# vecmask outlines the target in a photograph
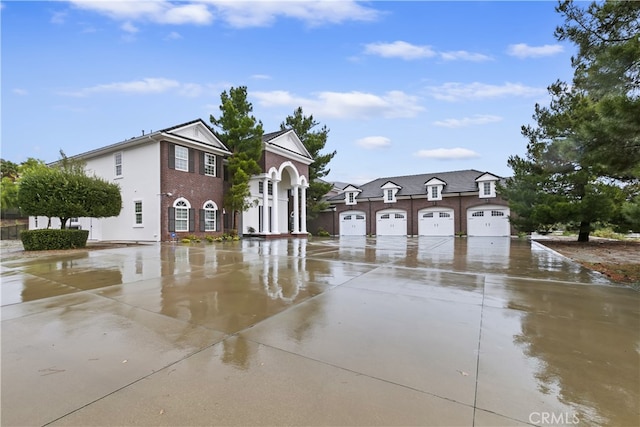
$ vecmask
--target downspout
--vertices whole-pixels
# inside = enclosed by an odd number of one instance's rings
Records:
[[[371,211],[371,200],[372,199],[368,198],[369,215],[370,220],[368,225],[369,230],[368,235],[371,235],[371,225],[373,221],[372,222]]]
[[[410,232],[409,236],[413,236],[414,215],[413,201],[412,195],[410,195]]]
[[[459,216],[458,214],[459,220],[459,233],[461,233],[462,234],[462,211],[462,197],[461,193],[458,193],[459,201]],[[465,232],[464,234],[466,234],[466,230]]]

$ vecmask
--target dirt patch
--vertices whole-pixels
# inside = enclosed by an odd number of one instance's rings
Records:
[[[605,240],[594,240],[585,243],[574,241],[546,239],[537,242],[550,248],[588,268],[602,273],[614,281],[632,285],[636,287],[640,286],[640,241],[634,240],[619,241]]]

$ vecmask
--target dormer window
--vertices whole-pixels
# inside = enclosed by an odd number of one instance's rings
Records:
[[[496,184],[500,178],[496,176],[489,173],[485,173],[476,179],[478,187],[479,198],[489,198],[496,197]]]
[[[437,201],[442,200],[442,193],[446,182],[445,182],[435,177],[424,183],[426,187],[427,199],[430,201]]]
[[[383,197],[384,203],[396,203],[396,196],[401,187],[391,181],[389,181],[382,185],[381,187],[383,191]]]
[[[345,195],[345,204],[348,205],[356,205],[357,203],[356,196],[363,190],[361,190],[356,187],[352,185],[350,185],[343,189],[343,191]]]

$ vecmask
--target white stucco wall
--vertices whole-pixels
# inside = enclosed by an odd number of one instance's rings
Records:
[[[122,150],[122,177],[116,178],[115,171],[114,152],[88,160],[86,166],[87,172],[119,184],[122,198],[122,210],[120,215],[116,217],[97,219],[85,219],[90,230],[90,238],[98,240],[160,241],[160,147],[158,142],[149,141],[149,143]],[[143,225],[135,225],[134,203],[137,199],[142,202]]]

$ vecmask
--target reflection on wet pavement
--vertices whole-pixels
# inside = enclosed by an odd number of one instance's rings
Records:
[[[640,421],[640,294],[618,286],[531,241],[503,238],[350,238],[319,240],[246,240],[234,243],[190,245],[158,244],[25,259],[14,258],[2,260],[2,425],[192,425],[196,424],[273,425],[569,425],[638,425]]]

